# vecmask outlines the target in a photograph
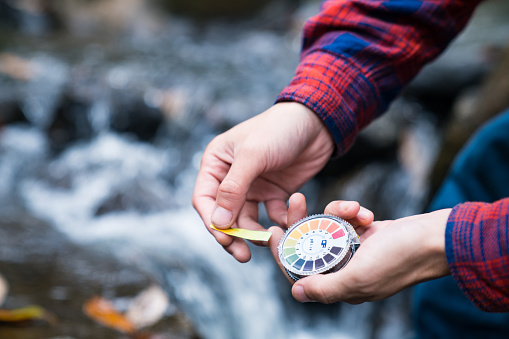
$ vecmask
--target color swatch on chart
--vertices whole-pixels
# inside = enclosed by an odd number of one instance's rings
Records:
[[[279,245],[279,257],[281,262],[291,277],[297,279],[303,276],[327,272],[335,268],[349,252],[353,240],[349,230],[352,226],[340,218],[328,215],[314,215],[301,220],[292,226],[284,235]]]

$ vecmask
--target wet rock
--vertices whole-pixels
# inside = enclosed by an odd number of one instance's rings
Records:
[[[165,194],[166,192],[157,189],[156,184],[149,182],[144,182],[141,180],[137,180],[128,186],[119,188],[118,190],[112,190],[107,198],[98,206],[94,215],[99,216],[109,213],[127,211],[135,211],[144,214],[166,210],[173,206],[171,203],[172,199]]]
[[[431,97],[435,100],[449,100],[467,88],[477,84],[488,74],[494,65],[493,60],[493,55],[490,51],[504,46],[509,39],[509,2],[502,0],[495,0],[481,3],[475,12],[471,20],[465,29],[437,60],[425,67],[417,77],[410,85],[408,91],[415,95]]]
[[[142,93],[128,89],[116,92],[110,96],[111,89],[101,85],[91,74],[85,79],[82,75],[71,77],[68,86],[63,90],[64,94],[57,107],[47,131],[53,150],[63,150],[70,144],[74,142],[88,140],[99,132],[109,129],[122,134],[127,134],[139,140],[150,141],[154,139],[158,130],[165,120],[163,113],[159,108],[149,106],[145,103]],[[101,88],[103,92],[99,92]]]
[[[168,89],[150,89],[145,92],[143,96],[145,104],[149,107],[160,110],[164,116],[165,120],[171,123],[175,123],[181,126],[185,126],[185,121],[190,117],[191,105],[191,97],[187,90],[182,88],[170,88]]]
[[[400,141],[402,131],[408,126],[418,120],[421,115],[425,114],[423,109],[420,104],[406,98],[402,97],[392,103],[387,112],[382,116],[374,121],[359,133],[357,140],[348,153],[340,158],[332,160],[326,166],[318,175],[319,178],[330,177],[335,178],[342,174],[346,173],[366,164],[375,161],[387,161],[396,158]]]
[[[49,127],[47,132],[52,148],[59,151],[64,149],[71,143],[80,140],[87,140],[91,138],[93,134],[93,129],[89,117],[89,113],[91,108],[91,104],[76,98],[65,96],[62,101],[57,110],[54,119]]]
[[[5,26],[16,29],[24,33],[39,35],[53,29],[57,26],[57,22],[54,13],[52,4],[50,0],[20,0],[14,1],[4,0],[0,0],[0,21],[4,27]]]
[[[262,8],[272,0],[246,0],[242,1],[230,0],[218,0],[214,1],[202,0],[158,0],[168,7],[173,12],[179,14],[183,14],[188,16],[202,19],[222,17],[232,18],[236,19],[240,16],[252,16],[262,9]]]
[[[141,96],[137,96],[134,93],[134,98],[128,98],[124,93],[113,105],[111,117],[111,129],[117,132],[130,134],[136,136],[139,140],[150,141],[155,137],[159,128],[164,121],[163,113],[157,108],[147,106]]]
[[[15,54],[3,52],[4,53],[0,53],[0,126],[7,125],[16,122],[27,121],[22,109],[22,94],[19,93],[17,85],[30,79],[33,75],[33,65],[27,60]]]
[[[26,119],[23,113],[17,100],[4,100],[0,99],[0,126],[2,126],[17,122],[25,122]]]
[[[149,39],[151,34],[158,30],[160,23],[160,16],[150,0],[67,0],[65,1],[55,1],[59,4],[54,7],[55,13],[65,30],[73,32],[73,34],[80,36],[94,35],[99,33],[111,35],[115,35],[125,33],[132,33],[142,35]]]

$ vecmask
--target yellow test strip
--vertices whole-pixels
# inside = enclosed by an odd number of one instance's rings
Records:
[[[219,229],[212,225],[210,225],[211,228],[229,235],[255,241],[267,241],[271,238],[272,233],[268,231],[256,231],[238,228],[220,229]]]

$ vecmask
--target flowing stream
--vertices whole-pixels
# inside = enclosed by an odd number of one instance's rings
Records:
[[[103,251],[123,262],[138,267],[165,286],[175,304],[189,317],[203,338],[398,338],[410,336],[408,295],[404,292],[385,301],[354,306],[343,304],[330,305],[300,304],[292,299],[289,286],[275,265],[268,249],[253,247],[253,259],[247,264],[236,263],[209,235],[190,202],[203,148],[216,134],[270,106],[279,91],[291,77],[298,60],[299,30],[264,29],[259,21],[232,23],[217,22],[209,25],[194,25],[188,20],[176,19],[159,25],[155,31],[141,29],[115,37],[78,37],[65,34],[46,36],[18,35],[4,52],[20,58],[30,70],[27,80],[0,77],[0,96],[3,102],[19,107],[22,117],[6,124],[0,134],[0,194],[2,214],[7,215],[13,206],[21,206],[30,213],[48,222],[75,242],[97,251]],[[414,136],[425,141],[415,141],[428,146],[427,162],[431,162],[438,146],[431,136],[435,131],[428,120]],[[357,190],[347,184],[342,192],[354,196],[371,185],[369,180],[382,170],[374,165],[354,178],[364,187]],[[381,169],[392,174],[394,195],[405,191],[407,177],[401,176],[389,164]],[[408,214],[421,209],[425,198],[421,186],[412,206],[401,207],[399,213]],[[314,10],[314,4],[294,14],[296,22]],[[318,191],[312,183],[303,189],[312,196]],[[264,17],[269,26],[276,19]],[[262,214],[265,225],[271,225]]]

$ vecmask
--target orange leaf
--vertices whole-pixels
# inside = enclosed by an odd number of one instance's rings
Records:
[[[123,333],[132,333],[136,331],[135,326],[123,315],[116,310],[110,301],[104,298],[100,297],[93,297],[87,301],[84,305],[84,311],[90,318],[103,325],[110,328],[114,329]]]

